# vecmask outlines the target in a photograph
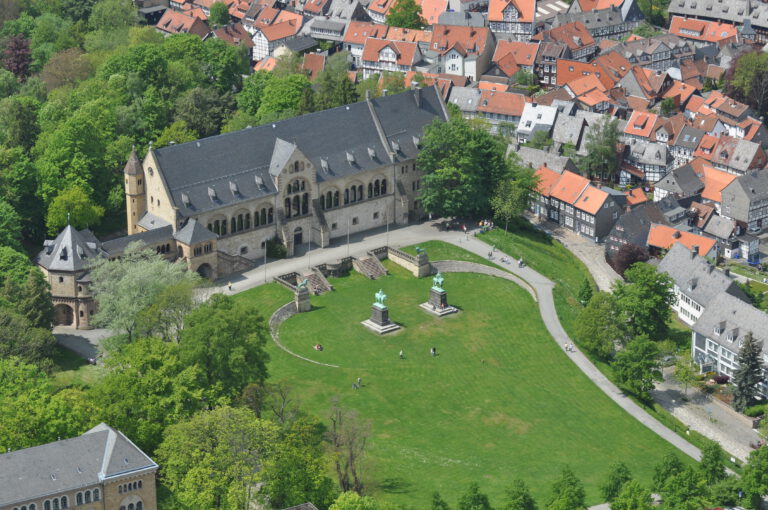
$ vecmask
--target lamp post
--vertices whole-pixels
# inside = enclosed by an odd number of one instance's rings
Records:
[[[350,239],[350,219],[348,216],[347,221],[347,246],[347,257],[349,257],[349,253],[350,245],[349,247]]]

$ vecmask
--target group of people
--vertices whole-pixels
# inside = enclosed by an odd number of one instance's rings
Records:
[[[436,347],[432,347],[430,350],[430,354],[432,357],[436,357],[438,355]],[[399,359],[405,359],[404,352],[405,351],[401,349],[399,352]]]

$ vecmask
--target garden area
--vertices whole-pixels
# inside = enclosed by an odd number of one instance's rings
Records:
[[[431,278],[416,279],[400,267],[385,260],[389,275],[373,282],[356,273],[330,280],[336,291],[312,298],[312,311],[289,318],[280,328],[280,339],[292,352],[316,361],[340,366],[336,369],[303,361],[269,343],[271,380],[288,382],[301,402],[302,409],[326,420],[334,398],[371,423],[366,466],[367,489],[376,497],[418,508],[426,508],[434,490],[453,501],[473,480],[492,498],[498,498],[515,477],[530,484],[534,498],[543,501],[563,465],[569,465],[586,486],[588,504],[602,503],[598,490],[608,473],[608,466],[617,459],[627,463],[638,481],[649,483],[653,467],[672,447],[615,405],[572,363],[547,333],[534,302],[526,291],[511,282],[489,276],[461,273],[445,274],[448,301],[461,312],[438,320],[417,306],[427,300]],[[523,256],[533,268],[559,282],[561,304],[572,300],[587,272],[583,265],[574,273],[575,260],[563,247],[554,243],[546,254],[532,232],[511,234],[495,231],[485,240],[514,256]],[[377,336],[359,323],[369,317],[375,291],[381,289],[387,294],[391,319],[404,327],[393,335]],[[272,282],[236,296],[258,306],[265,317],[293,298],[290,292]],[[423,243],[431,260],[458,259],[487,264],[482,258],[445,243]],[[351,385],[360,377],[363,385],[358,390]],[[430,356],[430,348],[435,347],[439,356]],[[321,352],[313,348],[318,342],[324,346]]]

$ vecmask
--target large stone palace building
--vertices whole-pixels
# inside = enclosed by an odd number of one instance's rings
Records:
[[[210,279],[250,268],[265,256],[268,241],[276,239],[286,247],[288,256],[310,244],[326,248],[332,239],[392,224],[406,224],[424,215],[419,199],[422,177],[415,164],[425,127],[436,119],[449,119],[440,93],[433,87],[386,96],[229,133],[149,151],[142,162],[134,151],[124,170],[128,236],[100,243],[90,231],[67,227],[55,240],[47,241],[36,261],[51,282],[57,323],[86,328],[95,307],[88,290],[87,258],[96,256],[119,257],[130,242],[139,241],[171,260],[184,261],[191,269]]]
[[[158,465],[120,432],[103,423],[79,436],[0,455],[0,510],[62,510],[70,508],[88,510],[157,510],[155,480]]]

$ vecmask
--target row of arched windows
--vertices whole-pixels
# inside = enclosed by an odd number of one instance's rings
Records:
[[[20,507],[14,507],[13,510],[36,510],[36,504],[33,503],[29,505],[30,506],[24,505]]]
[[[100,500],[100,493],[99,489],[94,489],[93,492],[89,490],[82,492],[78,492],[76,495],[76,505],[90,504],[92,501],[96,502]]]
[[[142,487],[142,482],[140,479],[139,481],[135,481],[131,483],[123,484],[118,487],[118,493],[122,493],[134,490],[141,489]]]
[[[287,218],[308,214],[309,210],[309,194],[305,192],[305,193],[286,198],[284,204],[285,214]]]
[[[169,253],[171,248],[170,249],[170,244],[165,244],[156,247],[156,251],[158,254],[162,254]]]
[[[143,505],[142,501],[139,501],[135,503],[131,503],[126,506],[127,505],[122,505],[120,506],[120,510],[143,510]]]
[[[344,205],[364,200],[366,198],[363,185],[354,185],[344,190],[343,201]],[[368,199],[387,194],[387,179],[376,179],[368,184],[367,189],[367,197]],[[340,205],[340,191],[330,191],[320,195],[320,204],[322,209],[331,209]]]
[[[62,496],[59,498],[54,498],[50,500],[45,500],[43,506],[44,510],[61,510],[69,508],[69,502],[67,496]]]
[[[306,182],[301,179],[297,179],[292,182],[287,186],[286,193],[288,195],[295,193],[302,192],[300,191],[305,191],[306,187]]]
[[[273,223],[274,219],[274,210],[270,207],[255,211],[252,217],[250,212],[237,214],[228,220],[215,220],[208,224],[208,229],[213,232],[219,235],[227,235],[227,233],[235,233],[253,228]]]

